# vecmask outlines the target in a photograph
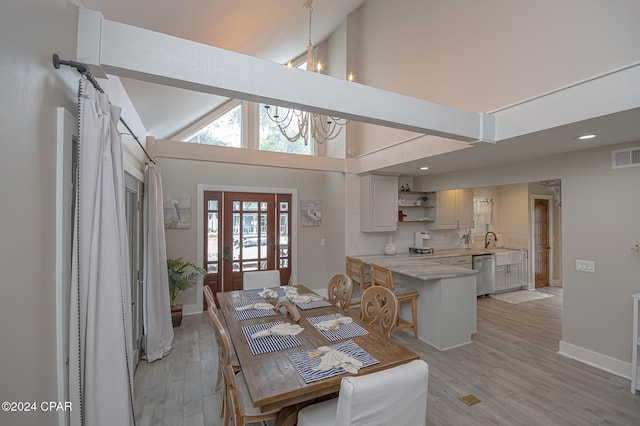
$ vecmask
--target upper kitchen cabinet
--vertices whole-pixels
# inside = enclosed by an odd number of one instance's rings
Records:
[[[360,177],[360,230],[363,232],[378,232],[397,231],[398,209],[398,180],[397,176],[378,175],[366,175]]]
[[[455,189],[453,190],[445,190],[437,192],[436,207],[436,216],[434,229],[438,230],[466,228],[473,228],[473,189]]]

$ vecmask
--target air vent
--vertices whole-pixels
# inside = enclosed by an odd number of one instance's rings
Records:
[[[640,147],[635,147],[621,150],[616,150],[612,151],[612,169],[640,166]]]

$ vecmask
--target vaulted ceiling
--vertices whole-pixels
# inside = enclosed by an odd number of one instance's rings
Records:
[[[303,0],[228,0],[83,0],[82,3],[86,8],[102,12],[105,18],[111,20],[265,59],[283,64],[305,52],[308,36],[308,13]],[[225,101],[227,98],[121,78],[123,84],[149,134],[157,138],[169,138]],[[313,3],[312,32],[312,41],[314,45],[325,39],[349,14],[365,0],[317,0]]]

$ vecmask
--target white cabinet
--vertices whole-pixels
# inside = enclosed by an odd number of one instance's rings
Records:
[[[513,290],[526,285],[526,277],[524,273],[524,262],[523,253],[520,251],[513,251],[511,252],[503,252],[497,253],[496,257],[495,278],[496,284],[495,288],[496,292]],[[502,263],[502,258],[511,263]]]
[[[363,232],[374,232],[397,231],[397,226],[398,212],[397,208],[398,204],[398,178],[395,176],[377,175],[368,175],[360,177],[360,230]]]
[[[455,189],[453,190],[445,190],[437,192],[436,207],[435,229],[440,230],[448,229],[469,228],[473,228],[473,190],[469,189]]]

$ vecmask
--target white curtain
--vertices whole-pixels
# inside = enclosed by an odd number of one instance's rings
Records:
[[[166,256],[163,208],[162,183],[160,168],[150,162],[145,169],[145,193],[144,216],[145,220],[144,245],[145,249],[144,262],[144,313],[145,355],[148,362],[160,359],[167,354],[172,348],[174,334],[172,325]]]
[[[81,80],[79,92],[79,146],[72,263],[72,281],[70,318],[69,385],[72,404],[71,424],[92,426],[111,425],[134,425],[133,396],[133,366],[131,342],[131,304],[125,205],[125,188],[120,135],[117,128],[121,108],[110,105],[107,95],[98,92],[87,80]]]

